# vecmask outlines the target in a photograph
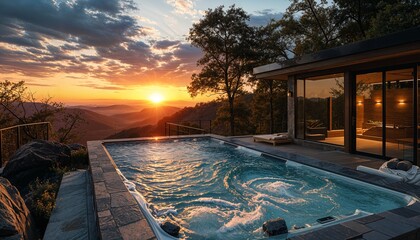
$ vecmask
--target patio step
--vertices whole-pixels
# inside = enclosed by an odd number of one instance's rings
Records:
[[[62,240],[73,239],[98,239],[97,234],[95,220],[94,218],[92,188],[88,171],[84,170],[80,170],[72,172],[66,173],[63,177],[56,200],[56,205],[51,215],[43,240],[54,240],[58,239]]]

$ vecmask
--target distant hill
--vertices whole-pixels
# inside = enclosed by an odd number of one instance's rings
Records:
[[[84,109],[96,112],[105,115],[110,116],[123,113],[138,111],[138,110],[143,108],[142,106],[126,105],[121,104],[119,105],[99,106],[75,106],[71,108],[73,108]]]
[[[162,107],[150,108],[146,108],[140,111],[126,113],[113,115],[112,116],[114,119],[118,119],[121,124],[127,125],[127,128],[139,127],[147,125],[152,125],[157,124],[158,121],[164,117],[169,116],[175,113],[180,110],[180,108],[169,106],[160,106]]]
[[[85,145],[86,141],[95,140],[100,140],[112,136],[112,138],[164,135],[164,128],[165,122],[181,121],[195,119],[214,119],[216,108],[212,109],[212,103],[207,104],[197,104],[196,107],[186,107],[182,109],[171,106],[163,106],[152,108],[144,108],[138,112],[138,107],[130,105],[91,106],[66,107],[63,112],[57,115],[52,124],[55,131],[61,127],[63,127],[65,123],[63,119],[66,114],[80,112],[83,121],[74,131],[78,138],[74,140]],[[40,103],[24,103],[24,107],[20,111],[19,115],[23,115],[30,116],[47,105]]]
[[[78,137],[77,141],[84,144],[88,141],[93,140],[100,140],[125,128],[127,126],[119,124],[118,119],[91,111],[90,110],[74,108],[66,108],[62,114],[72,113],[76,112],[80,112],[81,116],[84,121],[75,130]],[[60,120],[53,122],[53,126],[55,130],[59,129],[64,123]]]
[[[200,103],[193,107],[186,107],[178,111],[172,115],[165,117],[158,121],[157,125],[153,126],[151,125],[140,127],[136,127],[127,129],[107,137],[107,139],[131,138],[140,137],[162,136],[165,135],[165,123],[170,122],[176,123],[185,122],[194,122],[198,125],[198,120],[202,120],[203,126],[209,122],[207,121],[212,121],[215,119],[217,110],[222,103],[216,101],[212,101],[207,103]]]

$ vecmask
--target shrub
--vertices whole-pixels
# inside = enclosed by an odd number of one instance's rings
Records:
[[[26,198],[26,203],[40,229],[42,236],[44,233],[50,217],[55,205],[55,201],[59,187],[59,182],[51,182],[48,180],[42,181],[37,179],[29,185],[30,192]]]
[[[71,151],[70,164],[67,166],[70,167],[72,169],[86,169],[88,166],[88,153],[86,149],[78,149],[80,150],[75,150]]]

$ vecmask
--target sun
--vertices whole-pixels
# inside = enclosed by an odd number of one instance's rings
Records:
[[[154,93],[149,96],[149,100],[154,103],[159,103],[163,101],[163,96],[160,94],[158,93]]]

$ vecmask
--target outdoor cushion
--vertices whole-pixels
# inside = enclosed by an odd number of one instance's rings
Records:
[[[387,167],[391,169],[397,169],[397,165],[399,162],[400,161],[396,158],[394,158],[390,160],[387,162]]]
[[[410,170],[412,167],[412,163],[408,161],[400,161],[399,163],[398,161],[397,168],[399,170],[407,171]]]

